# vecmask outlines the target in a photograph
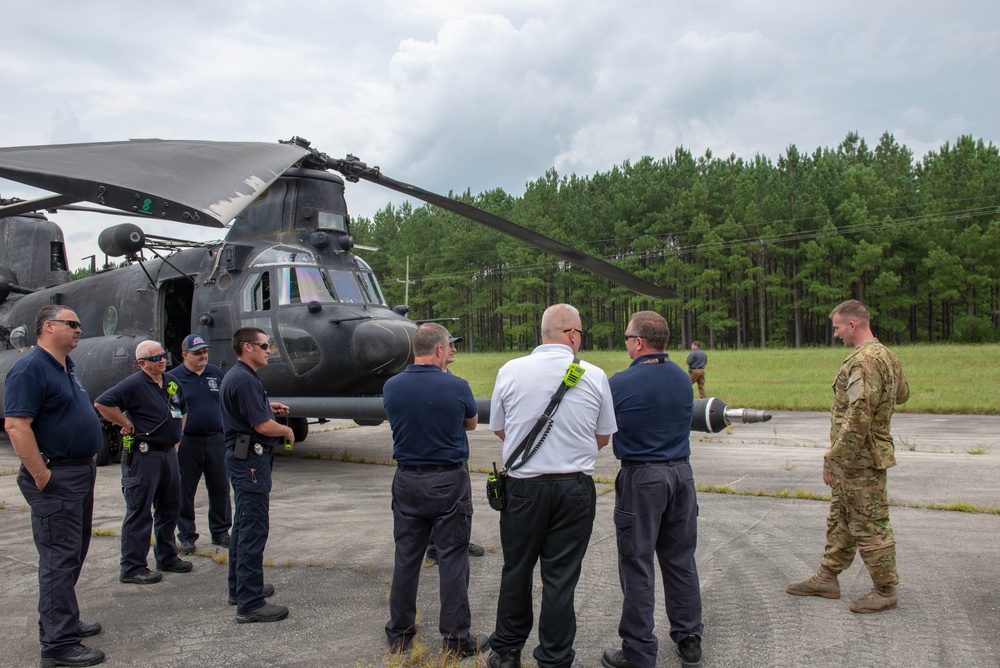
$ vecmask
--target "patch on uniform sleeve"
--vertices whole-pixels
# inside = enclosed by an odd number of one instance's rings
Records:
[[[860,371],[856,370],[849,377],[846,390],[848,400],[848,404],[852,404],[863,397],[863,380]]]

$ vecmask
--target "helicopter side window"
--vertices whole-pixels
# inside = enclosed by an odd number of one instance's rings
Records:
[[[249,312],[270,310],[271,306],[270,281],[270,272],[265,271],[261,273],[257,281],[251,286],[247,290],[244,296],[244,310]]]
[[[318,267],[286,267],[281,269],[281,279],[279,291],[279,305],[306,303],[316,301],[322,303],[331,303],[335,301],[327,289],[323,279],[322,270]]]

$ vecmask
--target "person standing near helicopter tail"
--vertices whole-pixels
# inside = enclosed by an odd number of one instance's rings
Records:
[[[120,427],[123,435],[133,437],[132,451],[122,455],[122,488],[127,511],[122,525],[120,583],[151,584],[161,581],[163,575],[148,568],[147,559],[151,532],[155,531],[154,555],[157,571],[184,573],[192,571],[193,563],[178,558],[174,535],[180,506],[180,479],[177,454],[187,410],[183,392],[177,383],[165,378],[166,354],[160,343],[149,340],[138,343],[136,357],[140,369],[100,395],[93,405],[105,419]]]
[[[37,346],[20,357],[6,376],[4,397],[5,427],[16,455],[22,463],[17,475],[17,484],[30,507],[33,538],[38,554],[38,619],[42,666],[73,665],[97,665],[105,660],[104,652],[81,644],[81,639],[101,633],[101,624],[81,621],[75,588],[88,552],[92,529],[96,467],[93,458],[103,445],[101,428],[87,394],[76,375],[69,353],[77,347],[82,331],[76,312],[60,305],[46,305],[38,311],[35,321]]]
[[[576,629],[574,595],[596,515],[596,491],[592,477],[599,448],[607,445],[617,428],[607,375],[598,367],[581,361],[582,377],[560,399],[545,436],[540,436],[513,465],[506,481],[507,507],[500,511],[500,533],[504,560],[496,619],[496,629],[490,639],[489,668],[521,668],[520,654],[533,626],[532,587],[535,566],[540,560],[543,587],[538,626],[539,645],[532,652],[539,668],[564,668],[573,664]],[[491,401],[490,427],[503,441],[503,462],[507,460],[531,432],[576,361],[583,335],[579,311],[569,304],[555,304],[544,311],[541,324],[542,343],[530,355],[507,362],[498,373]]]

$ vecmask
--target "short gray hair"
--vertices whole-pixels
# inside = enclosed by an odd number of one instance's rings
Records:
[[[151,351],[155,348],[163,348],[159,342],[152,340],[144,340],[137,345],[135,355],[137,360],[141,358],[151,356]]]

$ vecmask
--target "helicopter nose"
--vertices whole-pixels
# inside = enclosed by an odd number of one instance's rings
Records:
[[[382,321],[365,321],[355,329],[352,339],[352,346],[357,363],[363,369],[372,373],[393,374],[402,370],[413,360],[412,345],[412,337],[416,327],[408,321]]]

